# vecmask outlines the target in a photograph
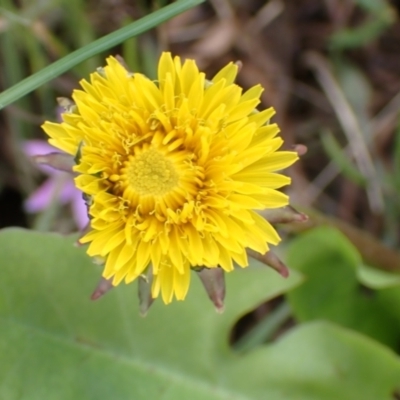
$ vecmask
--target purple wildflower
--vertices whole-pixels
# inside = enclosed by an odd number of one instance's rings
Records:
[[[88,223],[87,208],[82,197],[82,193],[75,186],[72,175],[65,172],[59,171],[45,165],[40,164],[36,167],[49,177],[40,187],[29,196],[24,205],[26,211],[30,213],[40,212],[48,207],[52,201],[56,200],[63,204],[71,204],[73,217],[77,226],[81,231]],[[23,151],[29,156],[43,155],[60,151],[51,146],[44,141],[40,140],[30,140],[23,143]]]

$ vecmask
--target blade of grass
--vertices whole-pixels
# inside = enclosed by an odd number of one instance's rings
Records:
[[[382,190],[375,166],[361,129],[360,123],[344,93],[333,73],[330,64],[327,59],[316,52],[308,52],[305,56],[305,62],[314,72],[318,81],[330,102],[340,124],[346,136],[359,171],[363,174],[367,182],[366,190],[369,203],[372,212],[378,215],[382,214],[384,209]]]
[[[324,131],[320,137],[323,148],[330,158],[336,165],[344,176],[345,176],[354,183],[364,188],[366,184],[366,179],[359,171],[349,158],[349,157],[334,136],[330,131]]]
[[[73,52],[40,71],[1,93],[0,96],[0,109],[1,109],[34,90],[40,86],[57,77],[71,68],[93,56],[98,54],[111,48],[134,36],[138,35],[193,7],[204,2],[206,0],[180,0],[152,13],[131,24],[101,38]]]

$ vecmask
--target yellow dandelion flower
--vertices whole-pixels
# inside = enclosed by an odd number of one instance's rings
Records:
[[[274,112],[272,108],[256,111],[263,88],[259,84],[244,92],[234,83],[238,67],[231,62],[209,82],[193,60],[182,61],[179,57],[172,58],[171,53],[163,53],[159,61],[157,81],[153,81],[138,73],[131,74],[113,57],[107,58],[107,66],[90,75],[90,82],[81,80],[82,90],[73,91],[74,106],[70,112],[63,114],[63,123],[46,122],[43,127],[52,145],[76,157],[76,186],[91,199],[89,211],[91,219],[90,230],[79,242],[89,244],[87,252],[90,256],[105,259],[103,277],[111,280],[114,286],[123,281],[129,283],[151,270],[154,277],[151,290],[153,299],[161,295],[165,303],[184,299],[189,288],[191,268],[202,267],[213,268],[220,267],[227,272],[232,271],[235,263],[243,268],[248,265],[246,248],[262,254],[269,250],[268,244],[275,245],[281,240],[274,228],[255,211],[282,207],[288,204],[288,197],[276,189],[291,183],[289,178],[276,172],[289,166],[298,158],[295,152],[279,150],[283,143],[277,125],[268,123]]]

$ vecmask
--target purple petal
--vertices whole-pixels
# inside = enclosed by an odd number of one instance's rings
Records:
[[[53,198],[56,190],[56,186],[54,181],[51,179],[46,180],[39,188],[28,197],[24,204],[24,207],[27,212],[34,213],[40,211],[44,209],[49,205]]]
[[[59,152],[61,151],[50,145],[45,141],[41,140],[30,140],[23,142],[22,147],[24,152],[29,156],[44,155],[50,153]],[[52,168],[45,165],[36,164],[37,168],[44,173],[48,175],[54,175],[58,173],[57,171]]]
[[[78,189],[76,187],[73,180],[67,175],[69,178],[64,187],[63,195],[67,198],[69,202],[71,202],[73,216],[76,223],[79,229],[85,228],[89,220],[87,213],[87,207],[85,202],[83,198],[82,192]]]
[[[53,178],[57,180],[57,184],[60,185],[60,193],[59,197],[63,204],[73,201],[74,198],[76,194],[76,192],[80,193],[76,187],[75,188],[74,182],[72,176],[69,175],[65,173],[61,173],[56,177]]]
[[[50,153],[53,152],[60,152],[60,151],[49,144],[45,141],[41,140],[28,140],[23,142],[22,147],[23,145],[23,150],[27,155],[32,156]]]
[[[40,164],[36,166],[43,172],[52,176],[43,184],[25,201],[25,210],[32,213],[45,209],[56,196],[62,205],[71,202],[73,216],[77,226],[81,230],[86,227],[89,221],[87,213],[87,207],[82,197],[82,193],[75,186],[72,176],[63,172],[58,171],[48,166]],[[46,142],[41,140],[30,140],[23,143],[23,149],[26,154],[30,156],[44,155],[50,153],[61,152]]]
[[[87,207],[83,199],[82,194],[77,188],[71,203],[73,215],[77,226],[81,230],[85,228],[89,221]]]

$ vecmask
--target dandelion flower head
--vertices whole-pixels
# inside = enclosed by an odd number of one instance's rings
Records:
[[[49,143],[77,158],[75,185],[90,198],[90,231],[80,239],[80,243],[89,243],[87,254],[104,259],[103,277],[117,285],[122,281],[128,283],[151,271],[153,277],[152,297],[161,295],[165,303],[185,299],[189,286],[191,269],[199,267],[215,268],[220,267],[227,272],[232,271],[235,264],[245,268],[248,264],[246,248],[263,254],[269,250],[268,244],[276,245],[280,239],[274,228],[255,211],[288,205],[288,197],[276,189],[290,183],[290,178],[276,172],[290,166],[297,158],[296,152],[279,150],[283,143],[277,125],[268,123],[275,111],[271,108],[261,111],[256,110],[263,89],[259,84],[244,92],[235,82],[238,67],[231,62],[209,81],[192,60],[181,61],[180,57],[172,57],[170,53],[162,53],[159,63],[157,80],[153,81],[142,74],[128,72],[116,58],[108,57],[106,66],[90,75],[90,81],[81,80],[82,89],[73,92],[74,110],[63,114],[62,123],[45,122],[43,128],[50,137]]]

